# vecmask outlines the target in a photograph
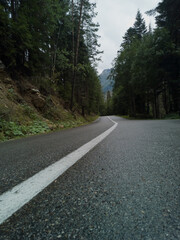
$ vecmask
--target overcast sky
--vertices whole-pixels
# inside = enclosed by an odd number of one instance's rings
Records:
[[[145,12],[151,9],[155,8],[160,0],[91,0],[91,2],[96,3],[97,7],[96,10],[98,13],[98,15],[94,21],[100,24],[98,35],[100,35],[99,43],[101,44],[101,50],[105,51],[102,57],[102,62],[99,62],[98,67],[98,72],[99,74],[105,69],[112,67],[111,63],[116,56],[122,42],[122,38],[129,27],[133,26],[138,8],[143,15],[143,16],[146,21],[147,27],[151,23],[153,28],[155,25],[154,18],[146,15]]]

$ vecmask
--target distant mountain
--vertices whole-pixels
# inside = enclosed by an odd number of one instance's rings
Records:
[[[105,94],[109,91],[112,92],[113,88],[114,81],[115,80],[111,79],[108,78],[111,72],[111,69],[106,69],[99,75],[101,76],[99,76],[102,88],[103,93]]]

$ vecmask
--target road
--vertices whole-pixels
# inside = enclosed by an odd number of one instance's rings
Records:
[[[116,129],[106,138],[68,170],[12,216],[0,225],[0,239],[72,239],[129,240],[138,239],[153,240],[171,240],[180,239],[180,130],[180,120],[127,120],[114,116],[110,118],[118,123]],[[0,193],[2,194],[83,145],[104,132],[114,124],[105,116],[92,124],[74,129],[12,141],[0,144]]]

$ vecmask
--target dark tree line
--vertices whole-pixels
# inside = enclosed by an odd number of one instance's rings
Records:
[[[95,62],[98,58],[99,50],[97,31],[99,26],[92,21],[96,15],[95,10],[95,5],[88,0],[28,0],[0,0],[0,59],[5,65],[8,72],[13,76],[22,75],[29,76],[29,80],[34,77],[39,77],[38,83],[45,92],[53,88],[64,100],[70,108],[74,111],[76,107],[81,106],[83,114],[93,112],[98,113],[102,100],[100,83],[95,68]]]
[[[115,78],[115,82],[113,94],[113,109],[116,114],[129,115],[134,117],[138,115],[145,117],[149,117],[160,118],[172,112],[180,112],[180,75],[179,71],[180,67],[180,4],[180,0],[163,0],[154,10],[148,11],[148,14],[156,14],[156,18],[157,28],[153,31],[150,26],[148,30],[145,24],[145,22],[139,10],[133,27],[129,28],[126,33],[122,44],[114,63],[112,74]]]

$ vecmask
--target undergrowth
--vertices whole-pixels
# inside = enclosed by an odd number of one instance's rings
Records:
[[[44,133],[50,131],[50,129],[47,123],[39,120],[39,121],[37,120],[33,121],[27,125],[22,125],[12,121],[10,122],[3,120],[4,121],[0,121],[0,141],[3,141],[8,140],[13,138],[22,137],[28,135],[32,135],[40,133]]]
[[[152,120],[153,118],[152,116],[138,115],[135,117],[131,117],[128,115],[119,115],[120,117],[131,120]],[[159,119],[163,119],[161,120],[166,119],[164,120],[173,119],[180,119],[180,114],[178,113],[170,113],[168,114],[164,117]],[[158,120],[157,118],[156,120]]]
[[[59,121],[53,122],[49,121],[47,122],[44,120],[35,120],[27,123],[26,125],[13,121],[0,120],[0,141],[4,141],[12,139],[19,138],[27,136],[34,135],[42,133],[46,133],[52,131],[59,130],[81,126],[86,124],[89,122],[91,122],[97,118],[97,116],[86,117],[88,118],[86,119],[82,118],[84,117],[78,116],[76,119],[72,120]]]
[[[180,113],[171,113],[167,115],[166,115],[165,119],[180,119]]]

